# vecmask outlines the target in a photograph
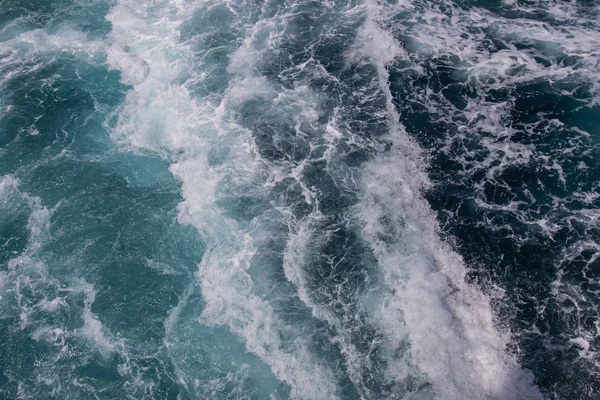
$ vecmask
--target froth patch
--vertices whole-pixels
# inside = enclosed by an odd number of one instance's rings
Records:
[[[383,156],[370,167],[365,177],[365,198],[359,207],[359,214],[364,224],[363,234],[370,244],[384,272],[384,281],[390,292],[382,301],[380,320],[391,337],[396,337],[399,344],[404,337],[395,326],[397,319],[405,320],[412,362],[431,379],[439,398],[524,398],[534,399],[541,398],[528,373],[521,371],[514,357],[506,353],[509,336],[498,331],[495,326],[494,316],[487,297],[464,281],[466,270],[459,256],[441,242],[437,233],[434,216],[420,196],[418,188],[409,188],[417,182],[408,177],[402,166],[405,162],[400,152],[393,156]]]
[[[377,21],[371,18],[367,18],[366,22],[359,28],[356,40],[354,44],[346,54],[347,60],[351,63],[375,60],[374,63],[380,63],[387,66],[399,58],[406,58],[406,53],[400,44],[389,31],[379,26]]]

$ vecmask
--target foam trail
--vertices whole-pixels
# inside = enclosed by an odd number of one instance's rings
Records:
[[[286,278],[297,288],[299,297],[311,310],[314,316],[326,322],[335,328],[338,334],[332,339],[339,344],[346,363],[346,373],[359,392],[363,394],[363,397],[370,398],[368,389],[364,387],[363,371],[373,368],[373,363],[368,355],[360,352],[356,345],[352,340],[353,328],[345,326],[348,322],[355,322],[350,314],[344,322],[326,307],[318,304],[313,300],[307,281],[306,270],[310,270],[311,261],[310,256],[318,247],[323,238],[318,236],[320,232],[318,228],[319,224],[326,221],[328,218],[315,209],[310,215],[301,221],[296,221],[291,217],[288,223],[292,226],[291,234],[286,247],[283,266]]]
[[[439,201],[457,194],[457,186],[463,192],[458,196],[474,203],[465,220],[456,214],[444,220],[444,230],[457,235],[466,257],[478,258],[477,273],[488,277],[507,291],[497,306],[510,323],[523,360],[534,373],[541,388],[554,396],[589,398],[598,386],[598,354],[593,339],[598,336],[597,281],[586,276],[597,259],[590,255],[597,251],[598,236],[595,198],[597,169],[587,175],[588,165],[597,165],[598,151],[594,119],[600,99],[598,21],[599,6],[593,2],[515,1],[502,8],[474,3],[466,10],[447,0],[443,7],[429,7],[426,22],[412,27],[393,25],[404,36],[420,42],[412,50],[427,57],[417,61],[426,71],[420,75],[432,81],[441,77],[443,67],[435,71],[428,69],[431,62],[438,68],[446,64],[453,71],[451,80],[472,93],[459,100],[451,95],[418,90],[397,101],[410,104],[415,100],[426,106],[430,127],[440,123],[440,145],[431,145],[435,160],[431,171],[436,183],[432,201],[446,212],[460,211],[451,204],[440,207]],[[496,243],[482,247],[472,245],[472,239],[480,237],[507,240],[522,254],[529,245],[544,256],[511,260],[512,252],[494,248]],[[416,131],[413,126],[410,133],[422,140],[426,135],[437,136],[432,130]],[[450,159],[460,167],[451,172],[445,169],[442,158]],[[525,270],[539,273],[532,283]],[[402,115],[410,124],[412,112]],[[484,44],[490,39],[498,44],[490,47]],[[517,271],[512,278],[505,275],[510,270]],[[575,104],[571,110],[561,104]],[[526,177],[528,173],[536,177],[530,181]],[[448,56],[456,61],[447,64]],[[507,195],[490,195],[502,191]],[[497,99],[499,91],[506,94]]]
[[[405,340],[398,341],[385,353],[379,352],[383,340],[381,333],[374,328],[370,315],[372,306],[370,298],[382,295],[377,282],[368,278],[364,281],[365,287],[358,289],[346,284],[353,279],[344,270],[344,264],[347,254],[322,255],[328,242],[335,241],[335,232],[345,225],[353,225],[351,215],[341,222],[321,211],[320,194],[313,188],[309,188],[303,181],[303,171],[307,164],[306,160],[297,165],[290,173],[302,188],[307,203],[313,206],[309,215],[299,220],[291,215],[287,217],[290,233],[284,255],[283,266],[286,277],[297,289],[299,298],[309,307],[315,317],[328,323],[336,332],[332,340],[339,345],[345,364],[346,374],[362,398],[377,398],[381,396],[395,395],[399,392],[406,394],[406,388],[402,388],[403,382],[413,380],[423,385],[423,378],[410,363],[404,350]],[[326,126],[324,139],[327,147],[322,158],[328,165],[328,172],[333,175],[337,173],[353,175],[358,173],[347,169],[342,165],[342,171],[337,171],[332,159],[337,150],[338,141],[345,136],[335,128],[335,115]],[[315,288],[315,278],[311,274],[316,264],[324,261],[329,265],[331,275],[339,275],[338,279],[334,279],[335,286],[329,286],[324,280]],[[365,276],[378,275],[376,271],[369,271],[369,265],[363,261],[359,264]],[[395,331],[398,336],[407,331],[399,318],[395,327]],[[431,396],[425,388],[417,389],[412,388],[408,392],[416,391],[427,398]],[[380,370],[382,363],[390,366],[386,375]]]
[[[204,99],[195,97],[180,79],[190,75],[189,83],[201,81],[205,75],[192,69],[194,54],[188,44],[179,42],[179,30],[183,21],[194,12],[194,6],[185,2],[161,2],[149,10],[132,1],[120,1],[106,17],[113,24],[112,43],[108,59],[113,67],[122,71],[124,81],[133,86],[119,114],[113,138],[129,148],[152,151],[172,161],[171,171],[182,183],[182,194],[185,200],[179,205],[180,221],[195,226],[208,247],[196,274],[206,304],[199,321],[208,325],[224,325],[244,340],[248,350],[267,362],[278,379],[290,384],[292,396],[296,398],[335,398],[337,390],[331,372],[314,360],[301,336],[292,344],[283,342],[282,336],[297,335],[282,323],[271,305],[254,293],[254,284],[248,270],[256,248],[254,239],[263,227],[259,225],[245,228],[222,212],[217,203],[221,196],[241,190],[254,190],[260,171],[252,136],[234,122],[229,113],[247,100],[273,95],[265,79],[231,72],[235,75],[222,97],[215,93]],[[223,157],[215,160],[215,154]]]
[[[489,298],[465,281],[466,269],[461,257],[440,240],[435,216],[421,194],[429,185],[420,149],[408,136],[401,125],[389,91],[387,66],[400,51],[388,51],[396,47],[389,33],[377,26],[381,11],[376,2],[367,2],[369,16],[358,39],[377,37],[389,46],[378,47],[358,41],[354,57],[361,55],[369,59],[377,69],[381,87],[387,100],[391,150],[382,154],[368,166],[364,179],[364,199],[357,208],[364,225],[363,234],[370,244],[384,273],[389,293],[381,302],[380,322],[390,337],[397,337],[395,326],[400,318],[405,321],[411,346],[411,357],[414,364],[429,376],[438,396],[445,399],[472,398],[515,399],[536,399],[541,397],[529,374],[520,368],[514,356],[507,353],[510,334],[497,331]]]

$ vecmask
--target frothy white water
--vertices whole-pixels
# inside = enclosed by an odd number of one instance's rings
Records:
[[[206,304],[198,322],[209,325],[224,325],[244,340],[247,349],[268,363],[277,378],[289,384],[294,398],[335,398],[337,391],[331,371],[319,363],[309,351],[301,332],[296,332],[282,322],[269,302],[254,293],[254,283],[248,271],[256,249],[255,238],[263,228],[259,222],[246,227],[226,215],[218,205],[218,199],[243,191],[251,191],[260,196],[261,186],[261,164],[251,134],[236,124],[230,114],[247,100],[276,96],[264,78],[253,77],[250,69],[231,69],[232,78],[224,95],[213,94],[207,98],[195,98],[182,80],[187,75],[191,84],[202,80],[206,75],[193,69],[192,61],[203,54],[194,54],[189,43],[179,42],[179,29],[183,21],[194,13],[194,5],[183,2],[176,3],[162,2],[149,9],[130,1],[121,1],[107,16],[113,25],[112,42],[108,58],[112,67],[121,70],[124,81],[134,86],[119,113],[113,137],[129,149],[152,151],[173,162],[170,170],[182,183],[183,202],[179,206],[179,221],[196,226],[207,248],[196,275]],[[264,29],[264,25],[241,27],[248,30],[248,37],[253,38],[253,29]],[[282,336],[297,336],[293,343],[283,341]],[[252,52],[242,47],[238,54]],[[206,8],[217,7],[219,3],[210,3]],[[246,40],[243,46],[250,46],[253,40]]]
[[[533,384],[531,375],[520,368],[514,356],[507,352],[510,335],[497,329],[490,303],[490,298],[465,281],[466,269],[462,258],[440,239],[435,216],[422,196],[429,183],[420,149],[408,136],[401,125],[389,91],[387,65],[393,60],[390,55],[401,55],[401,51],[391,52],[386,47],[375,47],[360,43],[356,46],[377,69],[382,90],[387,100],[391,148],[369,164],[364,177],[364,201],[356,208],[364,225],[363,232],[382,268],[388,293],[381,300],[378,319],[393,347],[404,339],[405,330],[409,339],[412,362],[430,378],[439,398],[452,399],[462,398],[527,399],[541,398],[541,394]],[[371,37],[389,37],[388,33],[377,25],[381,10],[374,1],[367,4],[369,15],[363,29],[369,33],[358,36],[358,40]],[[405,329],[398,329],[399,321],[404,321]]]

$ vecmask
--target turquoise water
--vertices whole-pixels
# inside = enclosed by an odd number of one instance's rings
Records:
[[[0,399],[594,399],[600,397],[600,291],[600,140],[600,5],[594,1],[446,1],[424,0],[303,1],[79,0],[70,1],[0,0]]]

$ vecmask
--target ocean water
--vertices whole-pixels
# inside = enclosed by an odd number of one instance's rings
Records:
[[[0,399],[477,399],[599,399],[600,395],[600,5],[596,0],[53,0],[0,0]]]

